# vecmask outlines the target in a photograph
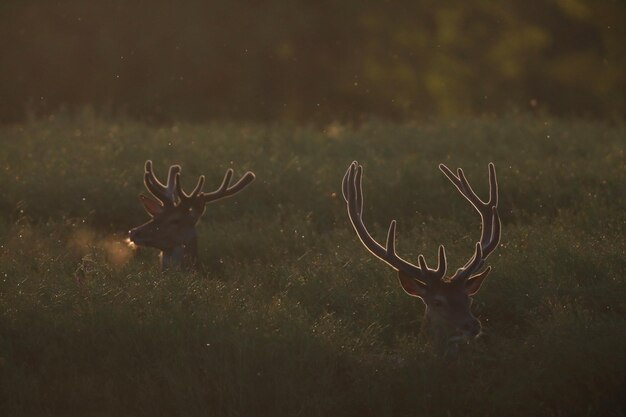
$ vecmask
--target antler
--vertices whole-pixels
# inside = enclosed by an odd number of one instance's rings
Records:
[[[251,171],[246,172],[238,182],[231,186],[230,184],[233,174],[233,169],[228,169],[225,174],[222,184],[217,190],[209,193],[200,193],[199,195],[205,204],[214,201],[231,196],[241,191],[255,179],[255,175]],[[202,176],[198,184],[201,189],[201,184],[204,180]]]
[[[459,191],[472,205],[479,213],[481,217],[481,236],[480,241],[476,244],[476,248],[474,254],[463,267],[458,270],[450,280],[455,281],[460,280],[464,281],[468,279],[482,267],[486,259],[498,245],[500,240],[500,232],[501,224],[497,209],[498,199],[498,187],[494,163],[489,163],[489,198],[488,202],[483,202],[472,189],[464,174],[463,170],[459,168],[456,175],[444,164],[439,165],[440,169]]]
[[[447,264],[444,246],[440,244],[438,254],[438,265],[436,270],[428,268],[424,256],[420,254],[418,258],[419,266],[414,265],[399,257],[395,252],[396,226],[396,221],[392,220],[389,226],[385,248],[379,244],[370,234],[364,224],[362,216],[363,212],[362,167],[354,160],[347,170],[343,179],[342,190],[347,206],[349,218],[358,236],[363,244],[370,252],[393,268],[406,274],[427,285],[442,279],[446,272]]]
[[[255,175],[251,171],[246,172],[240,180],[231,187],[230,184],[233,174],[232,168],[227,170],[221,185],[216,191],[208,193],[203,193],[202,190],[205,180],[204,174],[200,176],[194,189],[190,194],[186,194],[182,189],[180,178],[181,169],[179,165],[174,165],[170,166],[166,185],[162,184],[155,176],[152,165],[152,161],[147,160],[145,166],[144,182],[150,193],[160,201],[164,207],[170,208],[176,206],[177,203],[190,205],[197,202],[204,204],[220,199],[231,196],[242,190],[255,179]]]
[[[186,194],[182,189],[182,187],[179,174],[177,174],[175,178],[175,184],[176,192],[180,200],[180,205],[185,205],[183,204],[192,205],[196,201],[197,201],[201,192],[205,179],[204,175],[200,176],[196,185],[194,189],[190,194]]]
[[[178,176],[181,170],[180,165],[174,165],[170,166],[166,184],[162,184],[156,177],[153,171],[152,162],[151,160],[146,160],[145,167],[144,182],[147,188],[153,196],[157,198],[165,207],[172,207],[176,204],[177,198],[176,194],[174,193]]]

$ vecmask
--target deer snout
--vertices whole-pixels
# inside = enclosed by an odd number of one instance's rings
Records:
[[[464,323],[461,327],[461,329],[465,335],[469,338],[474,338],[478,336],[481,332],[482,327],[480,322],[477,318],[472,318]]]
[[[129,230],[128,235],[130,241],[134,243],[140,243],[138,242],[137,242],[139,235],[138,237],[139,232],[139,228],[136,228]]]

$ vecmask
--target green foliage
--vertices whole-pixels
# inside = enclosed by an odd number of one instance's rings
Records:
[[[23,120],[27,112],[48,113],[66,105],[73,109],[86,105],[156,120],[227,118],[250,120],[361,120],[371,116],[394,118],[500,113],[514,109],[546,110],[561,115],[621,116],[625,115],[625,2],[617,0],[541,0],[529,6],[527,0],[437,2],[426,0],[362,1],[358,0],[327,1],[279,0],[253,1],[231,0],[172,0],[86,2],[81,0],[3,0],[0,13],[0,121]]]
[[[322,129],[286,125],[182,124],[154,127],[123,119],[103,119],[88,111],[76,118],[61,116],[0,128],[0,415],[157,415],[596,416],[623,416],[626,339],[626,240],[626,166],[623,125],[519,116],[496,119],[458,119],[453,122],[432,124],[370,122],[356,128],[334,124]],[[340,190],[341,175],[354,158],[365,165],[366,222],[381,240],[390,219],[398,219],[399,253],[414,260],[419,252],[434,260],[438,243],[446,243],[452,269],[464,263],[479,233],[477,216],[437,169],[437,162],[463,168],[479,193],[486,193],[487,161],[495,161],[501,188],[502,245],[489,260],[494,269],[474,303],[474,310],[484,323],[485,336],[463,347],[457,363],[446,363],[418,334],[423,305],[403,294],[394,273],[365,252],[348,223]],[[170,163],[181,163],[185,187],[192,187],[198,174],[207,174],[207,189],[217,187],[226,168],[255,171],[258,180],[239,196],[210,206],[199,228],[202,269],[195,273],[159,273],[154,250],[129,251],[121,242],[125,231],[147,219],[135,195],[142,191],[143,162],[150,157],[162,175]]]

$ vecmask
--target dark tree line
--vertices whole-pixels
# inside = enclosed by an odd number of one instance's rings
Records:
[[[173,1],[54,1],[4,0],[0,5],[0,121],[18,121],[30,112],[45,113],[64,107],[74,109],[89,105],[101,110],[158,120],[223,118],[269,120],[353,120],[371,116],[399,119],[408,117],[468,115],[531,108],[562,115],[623,117],[626,109],[624,62],[626,58],[625,2],[617,0],[544,0],[533,2],[525,0],[439,2],[428,0],[365,1],[361,0]]]

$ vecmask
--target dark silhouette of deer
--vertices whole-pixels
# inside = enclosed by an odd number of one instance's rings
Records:
[[[363,222],[363,199],[362,182],[363,168],[355,161],[349,166],[343,179],[342,190],[347,206],[348,216],[358,236],[363,244],[372,254],[386,263],[397,271],[401,286],[408,295],[420,298],[426,305],[423,331],[435,336],[436,341],[446,344],[446,356],[456,356],[459,341],[473,339],[481,333],[481,323],[472,313],[470,309],[472,298],[479,290],[491,267],[482,269],[488,256],[495,250],[499,243],[501,225],[497,209],[498,199],[498,188],[494,163],[489,163],[489,202],[483,202],[472,189],[462,170],[458,168],[457,175],[444,165],[440,163],[439,168],[479,213],[482,220],[482,230],[480,239],[476,244],[473,256],[450,277],[446,277],[447,263],[444,245],[439,246],[437,268],[433,269],[428,267],[423,255],[419,255],[417,265],[408,262],[396,255],[396,221],[392,220],[388,230],[386,245],[383,246],[373,239]]]
[[[232,168],[227,170],[221,185],[217,190],[205,194],[202,189],[205,180],[204,176],[200,176],[196,186],[190,194],[185,193],[182,189],[180,181],[181,166],[177,165],[170,166],[166,184],[162,184],[156,177],[153,171],[152,163],[149,159],[145,164],[144,184],[154,198],[141,194],[140,199],[145,209],[152,218],[146,223],[129,231],[129,240],[135,244],[156,248],[161,251],[160,258],[162,269],[195,266],[197,259],[197,237],[196,224],[204,213],[206,204],[231,196],[241,191],[255,179],[255,175],[251,172],[246,172],[238,182],[230,186],[233,174]]]

